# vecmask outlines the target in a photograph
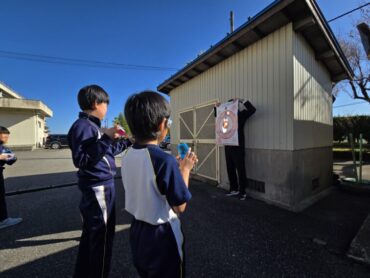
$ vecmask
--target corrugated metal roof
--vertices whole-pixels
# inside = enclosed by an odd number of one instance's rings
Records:
[[[314,0],[276,0],[248,21],[197,58],[173,75],[157,87],[158,91],[168,94],[173,89],[184,83],[252,44],[292,21],[294,30],[302,34],[315,52],[317,60],[321,60],[330,73],[333,83],[353,76],[353,72],[332,31],[324,17],[320,9]]]

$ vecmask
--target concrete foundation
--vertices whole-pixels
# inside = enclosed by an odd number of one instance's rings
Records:
[[[246,149],[246,165],[247,177],[249,180],[249,187],[247,191],[251,196],[293,211],[299,211],[310,205],[328,193],[332,183],[332,147],[319,148],[290,151]],[[220,148],[220,187],[227,189],[229,188],[229,183],[227,175],[224,148]]]
[[[350,247],[347,253],[348,257],[357,261],[365,263],[370,266],[370,215],[368,215],[361,227],[359,231],[351,243]]]
[[[254,198],[259,199],[286,209],[294,211],[301,211],[329,193],[332,185],[332,167],[333,163],[331,146],[318,148],[291,151],[273,150],[246,149],[246,165],[247,177],[249,181],[247,193]],[[224,148],[220,146],[219,150],[220,164],[220,180],[219,187],[228,190],[229,186]],[[173,154],[177,154],[177,145],[172,144],[171,149]]]

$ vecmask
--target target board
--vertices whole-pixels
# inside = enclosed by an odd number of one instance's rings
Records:
[[[228,145],[237,146],[239,145],[238,130],[238,101],[231,102],[227,102],[222,104],[217,107],[216,128],[216,141],[218,145]]]

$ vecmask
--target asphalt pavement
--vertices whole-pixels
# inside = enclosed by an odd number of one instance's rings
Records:
[[[349,259],[346,254],[353,239],[370,211],[370,196],[345,192],[335,189],[326,197],[307,209],[299,213],[293,213],[251,198],[243,201],[225,196],[225,191],[214,186],[192,180],[190,186],[193,197],[181,218],[185,235],[186,267],[187,277],[354,277],[370,277],[369,267]],[[22,216],[24,220],[21,224],[0,231],[0,277],[20,278],[25,277],[42,277],[63,278],[72,276],[81,230],[81,222],[78,208],[80,193],[76,185],[68,185],[76,182],[76,170],[71,162],[70,151],[66,150],[46,150],[18,153],[19,161],[5,170],[6,191],[15,193],[7,197],[8,207],[10,216]],[[117,223],[112,265],[111,277],[138,277],[132,264],[128,240],[128,231],[131,218],[124,210],[124,193],[120,179],[116,179],[117,197]],[[64,184],[69,186],[40,191],[24,193],[30,190]],[[116,161],[119,167],[119,156]]]
[[[190,186],[193,196],[182,219],[185,236],[186,264],[186,277],[370,277],[370,270],[367,266],[354,262],[345,256],[349,245],[370,210],[370,197],[351,194],[335,190],[327,197],[301,213],[294,213],[251,199],[240,201],[236,198],[225,197],[224,191],[203,183],[192,181]],[[20,216],[24,218],[24,222],[16,226],[0,231],[0,265],[1,277],[12,277],[16,278],[27,277],[71,277],[76,257],[81,225],[78,208],[80,193],[74,185],[69,187],[16,195],[7,197],[9,210],[12,216]],[[121,182],[117,179],[117,229],[114,248],[111,277],[138,277],[132,265],[128,240],[130,217],[124,210],[124,195]]]
[[[57,150],[47,149],[38,149],[34,151],[28,151],[16,152],[18,159],[16,163],[11,166],[6,166],[4,173],[6,193],[11,193],[49,187],[75,183],[77,182],[76,169],[73,164],[70,150],[66,148]],[[120,168],[121,160],[121,156],[116,156],[116,165]]]

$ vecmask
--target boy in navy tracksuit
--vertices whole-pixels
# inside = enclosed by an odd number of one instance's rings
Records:
[[[125,116],[136,143],[123,153],[122,162],[125,166],[122,170],[122,179],[125,191],[125,208],[133,217],[130,230],[130,243],[134,265],[141,277],[175,278],[184,277],[184,269],[183,264],[184,258],[183,247],[183,237],[179,216],[185,209],[187,203],[190,199],[191,195],[188,189],[189,174],[197,160],[196,154],[190,152],[178,163],[174,157],[160,149],[158,145],[165,137],[170,126],[170,109],[166,100],[156,92],[144,91],[129,98],[125,106]]]
[[[17,159],[10,149],[3,146],[3,144],[7,144],[10,132],[7,128],[0,126],[0,229],[15,225],[21,222],[23,218],[12,218],[8,217],[8,215],[5,197],[5,187],[3,174],[4,166],[5,164],[10,165],[14,164]]]
[[[74,277],[106,277],[109,275],[113,240],[115,231],[115,195],[114,178],[116,171],[115,159],[114,156],[120,153],[131,144],[128,140],[116,140],[119,136],[117,127],[106,129],[101,129],[101,121],[105,116],[109,102],[109,96],[102,88],[96,85],[90,85],[81,89],[78,94],[78,102],[82,111],[79,115],[79,119],[73,124],[69,131],[68,136],[69,145],[72,151],[72,156],[75,167],[79,168],[78,174],[78,184],[79,188],[82,193],[82,198],[80,204],[80,209],[83,225],[77,261],[75,269]]]

